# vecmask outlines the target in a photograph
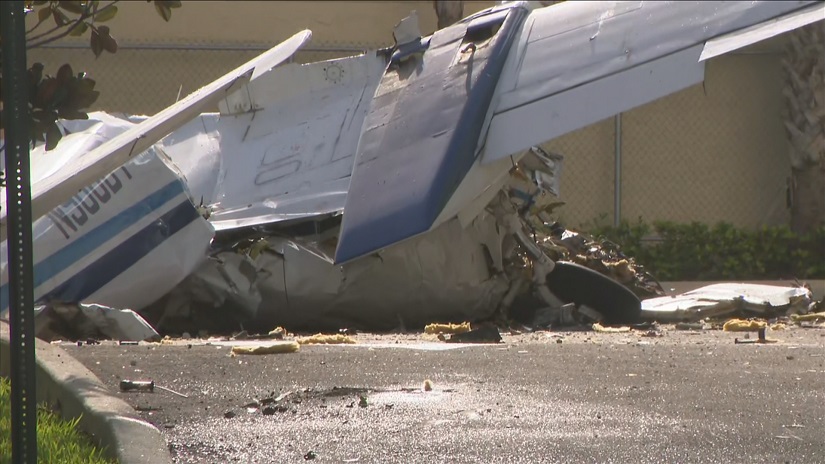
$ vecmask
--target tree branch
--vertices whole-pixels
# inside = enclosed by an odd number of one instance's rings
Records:
[[[67,36],[68,35],[85,20],[96,15],[119,2],[121,0],[114,0],[102,8],[101,8],[94,12],[86,12],[79,17],[64,31],[59,34],[50,37],[42,38],[44,37],[58,30],[62,27],[66,27],[66,25],[56,27],[46,32],[27,39],[27,41],[36,40],[40,38],[44,39],[37,42],[27,44],[27,49],[33,49],[55,41]],[[87,5],[87,9],[92,5],[91,1]]]
[[[32,28],[26,31],[26,35],[27,35],[35,30],[44,23],[47,18],[42,21],[38,21]],[[51,13],[52,9],[51,5],[47,5],[49,6],[45,6],[45,8],[49,8],[49,9]]]

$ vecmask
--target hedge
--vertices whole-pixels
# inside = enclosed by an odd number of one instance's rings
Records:
[[[640,219],[633,223],[624,221],[618,226],[593,224],[585,230],[591,235],[617,243],[626,256],[631,256],[659,281],[706,280],[734,280],[825,279],[825,225],[807,234],[797,235],[786,226],[766,227],[755,229],[738,228],[729,223],[721,222],[711,226],[702,222],[678,223],[663,221],[645,223]]]

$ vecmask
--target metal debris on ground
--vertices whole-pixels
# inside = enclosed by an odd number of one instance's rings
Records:
[[[675,330],[703,330],[707,327],[704,322],[694,322],[696,323],[688,322],[679,322],[674,325]]]
[[[790,315],[791,321],[795,323],[802,322],[825,322],[825,312],[817,312],[819,313],[801,314],[794,314]]]
[[[621,250],[620,245],[608,240],[595,238],[587,234],[567,229],[557,222],[551,222],[549,216],[541,214],[533,217],[532,224],[535,228],[536,237],[540,245],[551,258],[558,261],[568,261],[581,265],[605,275],[627,287],[640,298],[647,298],[667,295],[658,281],[631,257],[624,254]],[[541,224],[536,223],[536,219],[544,219]]]
[[[638,332],[640,337],[648,337],[652,338],[657,337],[663,337],[665,333],[660,330],[656,329],[649,329],[651,330],[642,331]]]
[[[779,340],[766,338],[766,328],[763,327],[758,330],[758,339],[743,339],[735,338],[734,341],[735,344],[763,344],[778,343]]]
[[[447,324],[439,323],[433,323],[429,324],[424,327],[424,332],[428,334],[453,334],[467,332],[471,331],[471,326],[469,322],[464,322],[460,324],[446,323]]]
[[[156,388],[160,390],[169,392],[186,399],[189,396],[169,388],[158,385],[153,381],[132,380],[124,379],[119,382],[119,389],[123,392],[133,391],[142,392],[153,392]]]
[[[804,287],[786,287],[770,285],[739,283],[721,283],[706,286],[678,295],[647,299],[642,301],[642,317],[649,320],[656,320],[660,322],[691,322],[706,318],[754,316],[768,318],[807,313],[812,303],[812,292]]]
[[[249,346],[233,346],[231,349],[231,355],[254,355],[277,354],[293,353],[299,351],[300,347],[299,343],[293,341],[267,345]]]
[[[502,341],[502,339],[498,328],[493,326],[487,326],[466,332],[455,333],[447,337],[443,334],[439,334],[439,339],[447,343],[498,343]]]
[[[150,324],[139,314],[131,310],[117,309],[95,304],[68,304],[52,303],[47,305],[36,307],[34,313],[35,334],[38,338],[48,341],[56,339],[81,340],[93,338],[123,341],[152,341],[159,340],[160,336]]]
[[[279,326],[272,330],[268,332],[268,335],[273,338],[277,339],[281,339],[285,338],[288,334],[288,332],[284,328]]]

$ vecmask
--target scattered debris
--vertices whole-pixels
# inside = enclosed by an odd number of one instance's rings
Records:
[[[608,240],[599,240],[586,234],[566,229],[560,224],[554,222],[549,224],[543,223],[539,229],[548,233],[539,237],[540,244],[552,259],[560,261],[569,261],[590,269],[604,275],[628,288],[639,298],[647,298],[666,295],[659,282],[631,257],[624,255],[619,245]]]
[[[531,325],[537,328],[548,328],[554,325],[564,326],[568,326],[576,324],[580,318],[579,312],[574,303],[567,303],[558,308],[547,306],[537,309]],[[594,317],[600,317],[600,314]]]
[[[743,339],[735,338],[734,340],[735,344],[760,344],[777,343],[779,340],[766,338],[766,328],[762,328],[758,329],[758,339]]]
[[[149,323],[140,315],[134,311],[117,309],[95,304],[67,304],[53,303],[43,306],[35,307],[34,314],[35,333],[37,337],[47,341],[59,339],[81,340],[95,338],[123,341],[152,341],[160,339],[159,335]]]
[[[261,411],[263,415],[267,416],[268,415],[274,415],[277,411],[278,413],[278,408],[277,408],[273,406],[265,406]],[[283,411],[284,412],[289,409],[284,406],[280,405],[279,405]]]
[[[143,381],[121,380],[119,384],[120,391],[130,391],[149,392],[153,392],[155,386],[153,381]]]
[[[460,324],[446,323],[448,324],[436,323],[432,323],[425,326],[424,332],[428,334],[454,334],[468,332],[472,330],[469,322],[464,322]]]
[[[732,319],[725,322],[723,326],[723,331],[734,332],[751,332],[764,330],[767,326],[767,322],[763,320],[750,320]]]
[[[119,382],[119,390],[125,392],[131,391],[146,392],[154,392],[155,388],[172,393],[183,398],[188,398],[188,395],[184,394],[163,386],[156,385],[154,381],[129,380],[125,379]]]
[[[593,323],[592,328],[595,332],[604,333],[627,333],[631,331],[631,328],[626,326],[618,327],[614,327],[604,326],[599,323]]]
[[[317,344],[355,344],[357,343],[355,339],[349,336],[341,334],[323,334],[319,333],[308,337],[302,338],[297,340],[297,343],[302,345]]]
[[[448,338],[441,334],[439,335],[439,339],[447,343],[498,343],[502,341],[498,328],[491,326],[487,326],[482,328],[477,329],[466,332],[457,333],[453,334]]]
[[[821,322],[825,321],[825,312],[817,312],[819,313],[801,314],[791,314],[790,317],[791,321],[795,323],[802,322]]]
[[[662,331],[654,329],[650,329],[652,330],[642,331],[639,335],[639,336],[644,337],[662,337],[665,335]]]
[[[766,318],[806,313],[812,301],[811,291],[803,287],[785,287],[769,285],[738,283],[722,283],[705,286],[679,295],[653,298],[642,301],[642,317],[649,320],[656,320],[662,322],[690,322],[711,317],[725,317],[754,315]]]
[[[702,322],[690,323],[692,322],[679,322],[674,325],[675,330],[704,330],[706,325]]]
[[[285,338],[288,334],[288,332],[284,328],[279,326],[269,332],[268,334],[271,338],[280,339],[278,340]]]
[[[231,349],[231,355],[255,355],[276,354],[291,353],[299,351],[300,347],[299,343],[293,341],[289,342],[277,343],[268,345],[246,346],[233,346]]]

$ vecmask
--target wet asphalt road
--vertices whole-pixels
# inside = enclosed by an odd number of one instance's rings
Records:
[[[178,463],[273,463],[312,462],[485,463],[539,462],[696,463],[825,463],[825,329],[796,329],[771,333],[782,342],[774,345],[735,345],[736,334],[713,331],[698,333],[667,331],[663,337],[647,338],[635,334],[543,333],[507,336],[499,346],[460,346],[425,342],[417,335],[357,336],[360,346],[303,346],[299,353],[230,357],[228,346],[213,345],[130,345],[64,346],[115,391],[121,378],[147,379],[189,395],[187,400],[165,392],[120,394],[141,416],[161,428]],[[245,404],[299,389],[265,411]],[[424,379],[432,379],[433,391],[422,390]]]

